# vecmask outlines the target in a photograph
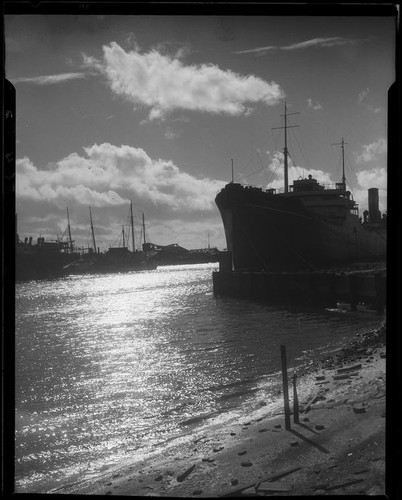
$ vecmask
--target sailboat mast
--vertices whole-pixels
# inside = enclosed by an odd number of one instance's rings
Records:
[[[288,193],[289,189],[288,174],[288,158],[287,135],[287,129],[290,128],[298,127],[298,125],[287,125],[287,117],[291,115],[300,114],[299,112],[287,113],[286,101],[284,104],[284,115],[280,115],[284,117],[284,127],[273,127],[273,129],[284,129],[284,147],[283,151],[284,157],[284,193]]]
[[[92,217],[91,209],[89,206],[90,221],[92,237],[93,242],[94,252],[97,253],[95,237],[93,224]]]
[[[68,206],[67,208],[67,218],[68,224],[67,229],[68,227],[69,243],[69,247],[71,254],[73,251],[73,244],[72,240],[70,224],[69,213]]]
[[[132,243],[132,248],[133,254],[135,251],[135,245],[134,228],[134,223],[132,206],[132,202],[130,202],[130,221],[131,225]]]
[[[144,211],[142,214],[143,231],[143,240],[144,244],[146,243],[146,239],[145,226],[145,220]]]

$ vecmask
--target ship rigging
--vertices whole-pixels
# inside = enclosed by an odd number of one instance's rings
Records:
[[[378,188],[369,188],[369,213],[365,215],[364,223],[359,217],[358,206],[346,186],[344,148],[346,143],[343,138],[340,143],[342,155],[342,180],[329,188],[319,183],[311,174],[306,178],[299,178],[289,185],[288,174],[288,157],[287,130],[298,125],[288,125],[288,118],[292,113],[288,113],[285,102],[284,126],[275,128],[284,130],[284,192],[278,192],[273,188],[264,189],[251,186],[245,186],[234,182],[232,165],[232,181],[219,192],[215,200],[222,217],[228,249],[232,255],[232,268],[236,270],[247,269],[262,270],[295,269],[315,268],[353,262],[357,260],[380,260],[385,258],[386,248],[386,219],[379,214],[378,203]]]

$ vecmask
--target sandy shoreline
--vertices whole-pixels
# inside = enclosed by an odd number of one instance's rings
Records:
[[[136,496],[209,497],[229,495],[317,495],[350,494],[384,495],[385,489],[385,324],[356,338],[335,355],[315,363],[304,377],[299,396],[301,410],[299,424],[295,424],[291,416],[291,431],[285,430],[284,415],[265,416],[263,407],[257,417],[218,426],[207,435],[197,435],[189,442],[173,445],[164,456],[157,455],[142,462],[117,470],[94,481],[58,489],[57,493]]]

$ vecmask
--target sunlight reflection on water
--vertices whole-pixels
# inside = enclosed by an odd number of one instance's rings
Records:
[[[263,398],[268,399],[266,388],[278,380],[266,376],[279,369],[279,343],[289,343],[289,364],[295,359],[300,364],[312,358],[316,349],[339,342],[359,329],[378,324],[378,317],[361,318],[358,314],[346,316],[317,312],[292,314],[266,305],[228,299],[217,299],[213,296],[211,275],[215,265],[165,267],[149,272],[108,275],[77,276],[53,281],[18,283],[16,291],[16,466],[17,492],[40,492],[86,477],[154,447],[159,443],[188,431],[185,421],[201,415],[219,413],[233,409],[245,411]]]

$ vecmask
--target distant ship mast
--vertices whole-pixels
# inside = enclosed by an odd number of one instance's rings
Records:
[[[133,254],[135,251],[135,245],[134,228],[133,212],[132,207],[132,203],[130,200],[130,221],[131,225],[132,241],[132,248]]]
[[[144,244],[146,243],[146,239],[145,226],[145,219],[144,212],[142,212],[142,216],[143,232],[143,240]]]
[[[287,117],[291,115],[300,114],[300,112],[287,113],[287,107],[285,101],[284,106],[285,114],[280,116],[284,116],[284,127],[275,127],[271,130],[278,129],[284,129],[284,147],[283,151],[284,157],[284,193],[288,193],[289,189],[288,176],[288,159],[287,136],[287,129],[290,128],[298,127],[298,125],[287,125]]]
[[[69,247],[71,254],[73,251],[73,243],[71,233],[70,222],[69,215],[69,211],[67,206],[67,215],[68,227],[67,225],[69,240]]]
[[[97,252],[96,248],[96,244],[94,230],[92,218],[91,208],[89,206],[90,221],[92,237],[94,249],[95,254]]]
[[[122,225],[122,240],[123,248],[125,248],[125,234],[124,225]]]

